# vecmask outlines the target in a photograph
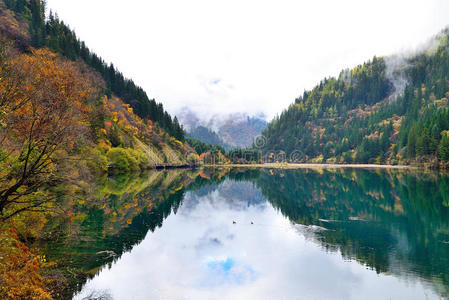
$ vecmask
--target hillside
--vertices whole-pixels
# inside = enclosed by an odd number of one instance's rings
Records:
[[[45,2],[37,0],[0,0],[0,33],[2,50],[3,78],[10,81],[9,85],[4,85],[3,93],[15,91],[10,85],[18,85],[26,74],[20,74],[20,64],[28,64],[43,57],[49,61],[39,69],[34,69],[36,76],[48,76],[47,72],[67,69],[66,75],[74,81],[68,84],[79,83],[79,88],[90,92],[75,99],[64,99],[72,101],[85,101],[84,112],[88,118],[85,124],[90,130],[88,138],[92,142],[99,145],[105,151],[112,147],[134,148],[148,154],[149,163],[152,167],[157,164],[170,162],[180,163],[184,154],[193,150],[181,144],[184,140],[183,130],[176,118],[172,118],[163,108],[162,104],[149,99],[144,91],[131,80],[124,77],[112,64],[108,65],[97,55],[89,50],[85,44],[78,39],[72,30],[50,12],[50,16],[45,17]],[[5,123],[11,110],[6,102],[2,102],[2,111]],[[17,68],[17,73],[8,72],[11,65]],[[34,82],[32,88],[39,89],[41,82]],[[66,93],[63,88],[53,92]],[[23,96],[29,96],[29,90],[23,92]],[[5,128],[3,134],[7,136],[9,129]],[[75,102],[67,103],[68,107]]]
[[[223,141],[217,134],[217,133],[210,129],[204,126],[200,125],[198,126],[193,128],[188,132],[188,136],[199,140],[205,143],[211,144],[214,145],[220,145],[224,146],[224,142]]]
[[[183,166],[190,160],[197,160],[198,156],[192,148],[184,142],[183,129],[155,100],[149,100],[144,91],[122,75],[111,65],[106,65],[97,55],[90,52],[86,47],[64,23],[51,15],[45,19],[43,2],[36,0],[0,0],[0,240],[0,299],[60,299],[68,283],[66,278],[76,276],[71,269],[66,274],[60,269],[54,269],[55,263],[47,263],[45,256],[48,252],[38,248],[32,250],[28,248],[34,240],[44,240],[54,232],[60,233],[65,224],[84,218],[86,214],[76,215],[77,207],[96,205],[95,195],[104,191],[92,191],[97,182],[109,182],[116,177],[118,184],[126,184],[123,179],[135,177],[146,170],[166,165]],[[174,192],[177,187],[171,187],[171,178],[161,178],[158,184],[162,193]],[[128,217],[113,211],[113,217]],[[49,224],[53,229],[44,227]]]
[[[437,36],[422,50],[410,55],[383,57],[375,57],[371,60],[350,70],[343,70],[337,78],[330,77],[323,80],[314,88],[296,99],[294,103],[271,122],[263,133],[264,139],[259,145],[268,160],[281,160],[284,156],[289,161],[300,162],[375,163],[398,164],[420,163],[443,164],[449,160],[449,111],[448,107],[449,87],[449,59],[448,28]]]
[[[158,122],[165,131],[179,140],[183,141],[183,131],[176,118],[172,118],[164,109],[161,103],[156,103],[155,99],[149,99],[144,90],[136,85],[132,80],[128,79],[111,64],[105,63],[102,58],[89,50],[85,43],[79,40],[74,32],[67,25],[51,12],[45,19],[45,2],[40,0],[1,0],[0,5],[0,31],[5,36],[13,40],[19,49],[26,50],[31,46],[37,48],[47,47],[72,61],[81,61],[97,72],[105,82],[104,91],[109,97],[113,94],[121,98],[125,103],[130,104],[138,116],[144,119],[150,119],[154,122]]]
[[[184,143],[182,127],[164,111],[161,105],[147,99],[144,92],[127,79],[121,82],[122,75],[113,68],[102,63],[94,67],[93,63],[98,57],[87,49],[62,22],[51,16],[44,23],[44,7],[41,1],[0,1],[0,200],[0,218],[5,219],[23,210],[37,207],[50,201],[48,194],[52,187],[64,182],[88,181],[99,175],[138,172],[161,165],[170,164],[176,166],[185,165],[190,154],[197,156],[192,148]],[[110,73],[104,73],[104,68],[109,68]],[[122,83],[127,87],[120,89]]]

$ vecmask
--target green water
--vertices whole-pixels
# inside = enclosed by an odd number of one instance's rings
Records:
[[[49,258],[65,261],[65,270],[75,274],[73,283],[64,297],[79,299],[223,299],[440,299],[449,296],[449,176],[396,170],[255,170],[221,170],[153,172],[139,178],[122,178],[110,179],[79,207],[73,223],[64,226],[64,237],[44,245]]]

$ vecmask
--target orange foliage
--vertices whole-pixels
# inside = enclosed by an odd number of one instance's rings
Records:
[[[105,122],[107,127],[113,127],[113,125],[125,132],[128,133],[128,137],[125,137],[125,140],[132,136],[136,137],[140,139],[145,143],[151,143],[149,142],[160,138],[156,137],[156,133],[151,131],[153,122],[150,120],[145,124],[139,116],[135,115],[132,109],[129,104],[125,104],[120,98],[113,96],[115,97],[108,98],[108,101],[103,104],[105,104],[104,108],[105,108],[107,118],[112,121],[112,125],[110,121]]]
[[[87,125],[89,114],[91,110],[87,101],[95,95],[97,91],[84,80],[76,64],[62,59],[51,51],[45,49],[33,50],[28,54],[19,54],[2,57],[0,67],[0,111],[2,116],[0,131],[0,147],[7,151],[8,157],[0,162],[0,213],[9,205],[8,198],[13,198],[15,203],[21,203],[26,208],[30,203],[20,202],[23,195],[27,195],[36,190],[51,177],[55,175],[57,153],[61,156],[70,152],[87,132]],[[60,157],[61,162],[65,157]],[[9,166],[16,164],[13,168]]]
[[[1,98],[0,107],[7,113],[7,133],[22,143],[32,134],[36,141],[47,142],[59,134],[64,133],[64,140],[71,137],[68,133],[71,133],[72,129],[84,124],[90,110],[84,101],[93,95],[93,90],[82,78],[74,64],[60,59],[56,54],[44,49],[35,50],[30,54],[23,54],[12,58],[2,72],[3,77],[0,83],[0,90]]]
[[[2,229],[0,236],[0,265],[0,299],[53,299],[45,288],[45,281],[39,273],[42,261],[42,259],[27,248],[23,243],[19,241],[13,229]]]

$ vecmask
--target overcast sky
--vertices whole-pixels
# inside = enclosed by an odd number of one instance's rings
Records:
[[[218,113],[246,112],[252,114],[263,112],[270,118],[284,109],[306,89],[310,89],[326,76],[336,76],[341,69],[352,67],[369,59],[374,55],[381,56],[416,47],[449,24],[449,0],[428,0],[424,1],[404,0],[395,1],[389,0],[362,1],[358,0],[295,1],[281,0],[272,1],[220,0],[126,0],[47,0],[48,6],[64,20],[90,48],[146,90],[149,96],[162,103],[169,112],[175,114],[187,107],[205,117]]]

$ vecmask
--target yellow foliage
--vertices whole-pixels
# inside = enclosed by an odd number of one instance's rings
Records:
[[[311,160],[313,163],[322,163],[324,159],[322,153],[320,156],[316,157]]]
[[[111,149],[111,146],[109,141],[104,141],[106,140],[102,139],[98,142],[98,146],[103,150],[106,152],[110,149]]]

